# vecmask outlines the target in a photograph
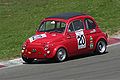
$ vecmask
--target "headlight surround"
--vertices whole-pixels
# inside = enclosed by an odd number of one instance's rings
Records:
[[[22,50],[25,50],[26,49],[26,45],[23,45],[22,48]]]
[[[44,49],[46,52],[49,48],[49,45],[47,45],[49,44],[45,45]]]
[[[22,50],[25,50],[27,46],[30,42],[28,38],[23,44],[22,46]]]
[[[26,45],[24,44],[22,47],[22,51],[21,51],[23,54],[26,48]]]
[[[51,49],[49,48],[51,48],[55,45],[54,44],[50,44],[46,43],[44,46],[44,49],[48,55],[49,54],[51,53]]]

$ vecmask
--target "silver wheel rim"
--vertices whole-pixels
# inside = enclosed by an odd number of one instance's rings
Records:
[[[58,56],[59,61],[64,61],[66,57],[66,51],[65,50],[61,48],[62,49],[59,49],[57,53],[57,58]]]
[[[103,41],[99,41],[98,44],[98,50],[100,53],[104,53],[106,49],[106,43]]]

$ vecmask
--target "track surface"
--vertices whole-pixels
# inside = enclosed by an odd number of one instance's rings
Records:
[[[105,54],[101,55],[88,56],[81,58],[74,59],[61,63],[47,63],[43,62],[43,63],[30,64],[26,64],[18,66],[6,68],[0,69],[0,80],[120,80],[120,43],[119,45],[111,46],[108,49],[109,52]]]

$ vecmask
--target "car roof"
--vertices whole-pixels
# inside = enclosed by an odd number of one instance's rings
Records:
[[[56,18],[65,19],[65,20],[78,16],[82,16],[87,14],[76,12],[70,12],[68,13],[64,13],[52,16],[46,17],[49,18]]]

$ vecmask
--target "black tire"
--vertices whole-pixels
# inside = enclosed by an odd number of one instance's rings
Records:
[[[106,41],[101,39],[101,40],[98,41],[96,46],[95,53],[97,54],[101,54],[105,53],[107,48],[107,44]]]
[[[34,60],[35,59],[29,58],[25,58],[27,57],[22,56],[23,61],[24,61],[29,64],[33,62]]]
[[[58,62],[62,62],[66,60],[67,58],[67,53],[65,49],[63,48],[59,48],[57,51],[55,58],[56,61]]]

